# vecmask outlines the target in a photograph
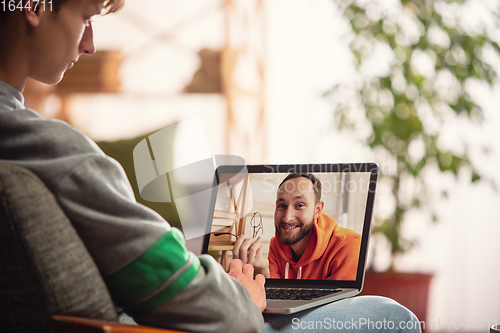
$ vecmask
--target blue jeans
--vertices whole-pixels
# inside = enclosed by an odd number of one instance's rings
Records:
[[[398,303],[388,298],[373,296],[362,296],[342,300],[304,311],[293,314],[286,315],[264,314],[265,322],[264,332],[385,332],[421,332],[419,321],[413,313]]]

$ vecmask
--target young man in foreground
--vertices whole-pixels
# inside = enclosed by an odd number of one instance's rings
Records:
[[[34,111],[25,108],[22,94],[28,77],[49,84],[57,84],[83,53],[90,55],[95,53],[91,17],[103,13],[116,11],[123,5],[122,0],[62,0],[42,1],[16,0],[21,6],[0,8],[0,161],[25,166],[37,175],[55,196],[94,259],[115,303],[142,324],[198,332],[249,332],[304,328],[302,321],[315,320],[357,321],[363,318],[375,321],[407,322],[417,320],[411,313],[396,303],[382,298],[362,298],[339,302],[292,317],[266,316],[266,327],[261,313],[265,307],[264,277],[260,274],[253,278],[253,267],[238,260],[231,261],[228,275],[210,256],[196,257],[185,249],[183,235],[154,212],[136,203],[129,183],[122,169],[117,162],[104,155],[91,140],[63,122],[43,119]]]

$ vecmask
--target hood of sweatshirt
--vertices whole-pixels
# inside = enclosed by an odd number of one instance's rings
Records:
[[[4,108],[11,110],[24,109],[24,98],[22,94],[16,89],[10,85],[0,80],[0,105]]]

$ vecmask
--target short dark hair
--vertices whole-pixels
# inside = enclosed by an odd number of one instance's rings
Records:
[[[101,14],[104,15],[116,12],[120,10],[125,4],[125,0],[104,0],[103,6],[103,10]],[[56,12],[60,10],[63,5],[69,1],[81,1],[79,0],[52,0],[52,10]],[[0,23],[6,20],[9,11],[0,10]],[[33,0],[27,0],[32,2]]]
[[[322,193],[322,185],[320,180],[314,175],[310,173],[291,173],[286,177],[285,177],[278,187],[278,190],[287,181],[291,179],[297,178],[301,178],[301,177],[309,179],[312,183],[315,194],[316,204],[320,202]]]

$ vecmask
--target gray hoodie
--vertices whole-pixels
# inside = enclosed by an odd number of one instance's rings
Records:
[[[97,265],[109,289],[114,302],[141,323],[153,326],[198,332],[254,332],[263,330],[263,317],[247,291],[238,281],[227,275],[213,258],[206,255],[197,257],[185,249],[183,235],[153,211],[137,203],[127,178],[119,163],[105,155],[93,141],[64,122],[44,119],[34,111],[25,108],[22,94],[10,85],[0,81],[0,161],[24,166],[36,174],[52,192],[77,231]]]

